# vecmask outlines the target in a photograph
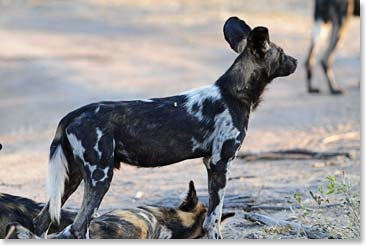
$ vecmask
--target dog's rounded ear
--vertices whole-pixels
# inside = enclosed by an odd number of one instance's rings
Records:
[[[197,206],[198,202],[198,200],[194,184],[195,183],[191,180],[189,183],[189,190],[186,197],[182,202],[179,207],[179,209],[183,211],[188,212],[192,211]]]
[[[245,22],[237,17],[230,17],[225,23],[223,29],[225,39],[229,44],[232,49],[238,53],[241,53],[244,49],[246,45],[246,39],[251,29]]]
[[[265,54],[268,49],[269,49],[269,33],[267,28],[259,26],[259,27],[254,28],[249,34],[247,39],[248,45],[249,46],[259,54],[261,55]]]

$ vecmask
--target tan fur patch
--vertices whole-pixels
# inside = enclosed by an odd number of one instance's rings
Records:
[[[182,225],[186,227],[190,227],[196,222],[198,215],[204,211],[205,210],[205,206],[201,203],[198,203],[194,210],[190,212],[186,212],[178,210],[177,209],[177,214],[181,221]]]
[[[141,232],[140,238],[143,239],[147,239],[148,235],[148,225],[147,225],[145,220],[139,217],[135,214],[130,211],[124,210],[117,210],[119,211],[115,211],[111,214],[113,214],[129,222],[135,226],[135,227],[140,228]]]

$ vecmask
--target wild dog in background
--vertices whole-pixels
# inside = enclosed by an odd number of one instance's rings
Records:
[[[312,86],[312,81],[313,69],[315,61],[315,55],[318,42],[322,35],[323,29],[325,28],[325,24],[331,24],[331,31],[329,39],[327,41],[327,47],[321,59],[321,65],[327,80],[331,94],[339,94],[343,93],[342,89],[336,83],[332,65],[335,51],[337,47],[341,42],[345,34],[348,22],[352,16],[360,16],[360,0],[315,0],[314,11],[314,27],[311,44],[305,64],[307,76],[307,89],[309,93],[318,93],[321,91],[317,88]]]
[[[119,168],[121,162],[140,167],[156,167],[168,165],[188,159],[202,158],[208,173],[209,206],[204,226],[209,238],[221,238],[220,225],[224,195],[231,164],[245,137],[250,113],[257,107],[265,87],[275,78],[292,74],[296,68],[298,62],[269,40],[268,28],[262,27],[251,28],[243,21],[236,17],[230,17],[224,25],[224,35],[229,44],[239,55],[231,66],[214,84],[170,97],[131,101],[111,102],[107,101],[89,104],[70,113],[61,120],[50,148],[50,155],[48,181],[49,202],[33,222],[38,236],[44,233],[52,221],[58,221],[61,207],[72,193],[76,190],[83,178],[85,184],[83,202],[74,223],[57,236],[61,238],[88,238],[88,228],[93,214],[98,208],[111,183],[114,168]]]
[[[205,237],[205,232],[202,227],[207,210],[204,204],[198,201],[198,199],[193,181],[189,182],[189,190],[186,197],[177,208],[146,206],[133,209],[124,209],[114,210],[92,219],[89,229],[89,234],[91,239],[189,239]],[[0,226],[1,232],[5,230],[7,224],[7,238],[14,239],[42,239],[37,236],[29,229],[31,224],[27,223],[22,223],[23,217],[27,222],[32,220],[32,216],[40,209],[35,209],[28,199],[18,197],[17,199],[3,200],[0,206],[12,207],[12,211],[9,211],[3,219],[11,223],[5,224],[2,220]],[[61,222],[66,228],[65,221],[65,217],[70,224],[76,215],[76,211],[67,217],[61,216]],[[234,215],[234,213],[227,213],[222,216],[222,221]],[[14,210],[17,205],[26,208],[20,212]],[[57,238],[57,234],[50,234],[48,239]],[[19,215],[20,217],[11,216],[12,213]],[[0,238],[4,238],[1,233]]]

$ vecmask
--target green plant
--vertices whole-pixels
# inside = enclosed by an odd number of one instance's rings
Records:
[[[302,215],[303,219],[307,221],[312,221],[312,223],[318,224],[324,227],[329,231],[330,237],[335,238],[360,238],[360,201],[358,192],[354,191],[353,190],[350,184],[347,180],[344,174],[341,178],[334,176],[327,176],[325,184],[318,187],[317,191],[308,191],[313,201],[317,204],[317,208],[312,208],[311,204],[305,204],[302,194],[296,192],[293,196],[294,198],[301,207]],[[329,212],[334,212],[334,214],[340,214],[340,217],[345,216],[348,224],[347,226],[343,225],[344,223],[337,224],[338,222],[331,217],[331,218],[326,215]]]

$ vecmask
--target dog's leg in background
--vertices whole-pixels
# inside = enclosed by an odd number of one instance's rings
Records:
[[[333,20],[332,23],[332,27],[331,32],[330,39],[328,43],[328,46],[321,60],[321,65],[325,74],[328,84],[330,92],[335,95],[340,94],[344,93],[343,92],[336,83],[334,73],[332,67],[333,60],[335,51],[338,46],[339,45],[340,45],[345,33],[346,28],[348,21],[349,17],[345,17],[340,20]]]
[[[312,86],[312,78],[313,72],[316,56],[317,51],[319,47],[319,41],[324,38],[323,37],[325,27],[325,23],[320,19],[316,19],[314,25],[312,35],[311,45],[306,59],[305,65],[306,69],[307,89],[309,93],[319,93],[320,91],[319,89]]]
[[[205,219],[203,227],[205,230],[209,239],[221,239],[222,237],[220,229],[220,223],[222,212],[223,203],[225,191],[228,179],[230,164],[231,166],[231,161],[227,161],[221,160],[219,162],[215,163],[204,158],[204,162],[206,166],[208,175],[208,182],[209,204],[208,211]]]

